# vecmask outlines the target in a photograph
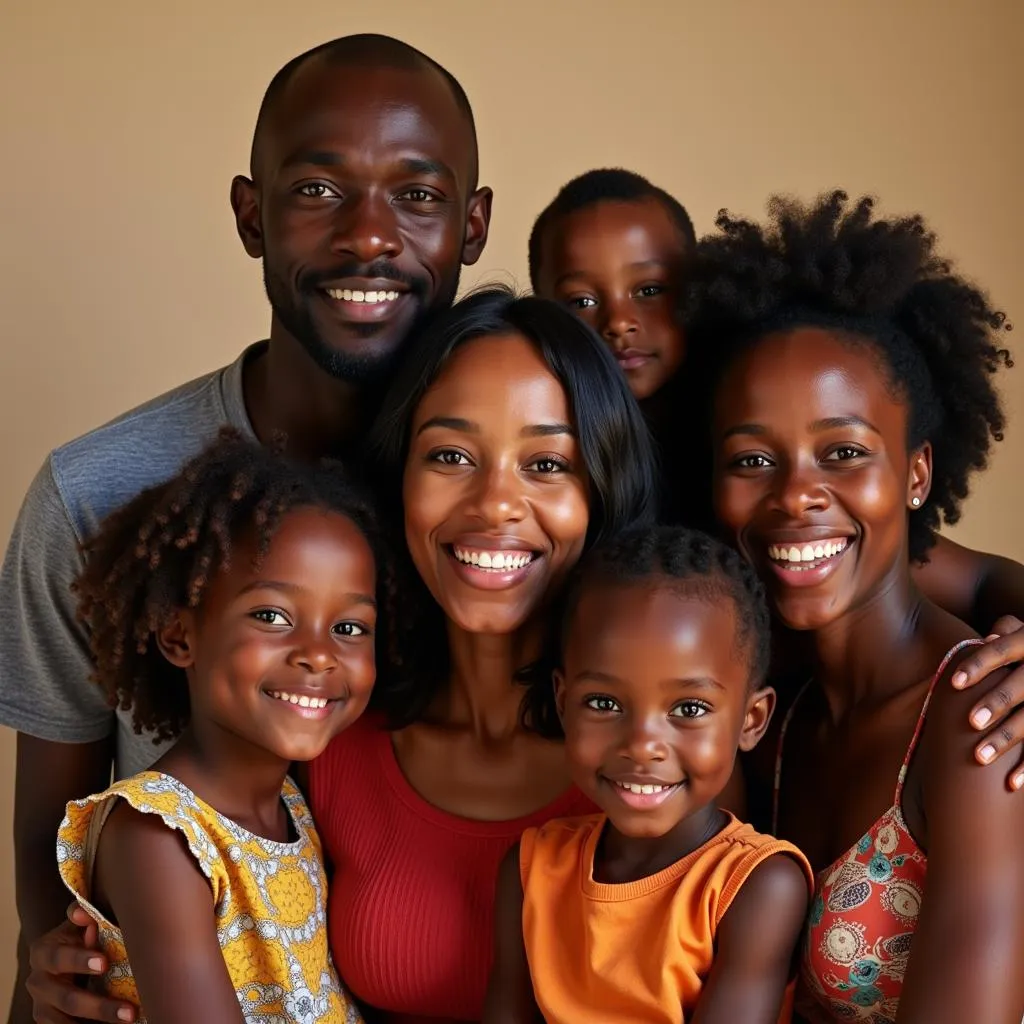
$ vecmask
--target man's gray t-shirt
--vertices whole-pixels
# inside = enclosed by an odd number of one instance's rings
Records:
[[[90,679],[91,665],[87,636],[76,618],[76,603],[70,587],[82,564],[79,545],[95,531],[100,521],[146,488],[170,478],[227,425],[255,438],[243,404],[242,364],[259,346],[251,347],[231,365],[179,387],[54,450],[30,486],[12,532],[0,576],[0,594],[6,613],[0,617],[0,723],[43,740],[83,744],[108,737],[116,730],[116,775],[122,778],[149,767],[162,752],[149,735],[136,735],[128,712],[112,712],[100,687]]]

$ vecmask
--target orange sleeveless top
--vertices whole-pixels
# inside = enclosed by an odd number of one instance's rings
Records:
[[[810,864],[795,846],[760,834],[731,815],[725,828],[701,847],[659,873],[631,883],[611,884],[595,882],[593,875],[594,854],[606,820],[603,814],[574,819],[556,820],[524,832],[520,845],[524,939],[536,1001],[548,1024],[621,1024],[626,1021],[684,1022],[693,1011],[713,961],[715,937],[722,918],[751,872],[768,857],[782,852],[795,858],[807,874],[809,891],[814,888]]]
[[[982,641],[965,639],[947,653],[931,681],[897,779],[892,806],[867,829],[861,840],[818,875],[802,952],[796,1000],[798,1014],[813,1024],[855,1020],[867,1024],[894,1024],[917,921],[924,896],[928,857],[908,829],[902,811],[902,794],[908,768],[921,734],[934,688],[952,658],[962,649]],[[784,719],[779,737],[776,765],[773,831],[777,831],[783,748],[787,730],[806,684]]]

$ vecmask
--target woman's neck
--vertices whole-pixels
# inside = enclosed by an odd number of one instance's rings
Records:
[[[919,659],[919,628],[922,610],[927,603],[912,582],[908,566],[902,565],[883,581],[872,596],[831,623],[813,633],[816,662],[816,681],[825,696],[833,721],[840,721],[853,708],[865,702],[875,703],[884,700],[916,680],[916,668],[910,673],[898,669],[899,665],[915,666]]]
[[[449,623],[450,680],[436,713],[444,724],[466,728],[482,738],[505,739],[521,730],[521,708],[525,688],[515,678],[519,671],[539,658],[543,649],[543,629],[537,625],[529,624],[513,634],[489,634],[469,633]]]

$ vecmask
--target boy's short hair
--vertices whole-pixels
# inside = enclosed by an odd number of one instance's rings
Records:
[[[635,202],[650,198],[661,204],[677,226],[685,248],[689,250],[696,246],[696,235],[690,215],[678,200],[637,173],[620,168],[602,168],[588,171],[566,183],[535,221],[529,239],[529,271],[532,288],[536,291],[543,237],[547,229],[558,220],[570,214],[602,202]]]

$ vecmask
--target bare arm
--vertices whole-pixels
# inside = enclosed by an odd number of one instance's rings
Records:
[[[193,1024],[199,1020],[228,1024],[244,1024],[244,1019],[217,937],[213,897],[210,884],[187,849],[184,839],[154,815],[140,813],[123,803],[111,813],[100,836],[94,875],[96,899],[109,906],[122,932],[143,1008],[150,1024]]]
[[[1007,558],[972,550],[940,536],[938,542],[929,554],[929,561],[913,570],[916,584],[929,599],[982,634],[986,635],[1000,616],[1011,614],[1024,619],[1024,566]]]
[[[978,1021],[987,1024],[1020,1024],[1024,1001],[1024,877],[1020,864],[1020,842],[1024,832],[1024,802],[1007,790],[999,766],[977,767],[972,756],[976,738],[966,721],[971,698],[949,686],[949,672],[937,686],[918,755],[923,789],[923,808],[927,826],[928,877],[897,1016],[898,1024],[930,1024],[938,1020]]]
[[[777,1024],[787,985],[791,976],[794,951],[801,933],[809,901],[808,879],[798,862],[786,855],[774,855],[756,868],[735,898],[719,927],[714,964],[698,1003],[692,1024]]]
[[[534,997],[522,928],[523,893],[519,861],[519,847],[518,843],[509,850],[500,866],[497,887],[495,921],[495,958],[488,988],[482,1024],[538,1024],[542,1019]]]
[[[31,943],[64,920],[69,894],[58,873],[55,852],[57,831],[69,801],[106,788],[110,781],[112,762],[112,744],[110,740],[79,744],[57,743],[19,733],[17,741],[14,814],[15,892],[20,925],[18,949],[18,974],[9,1019],[12,1024],[28,1024],[32,1020],[31,1001],[25,985],[29,971],[29,948]]]

